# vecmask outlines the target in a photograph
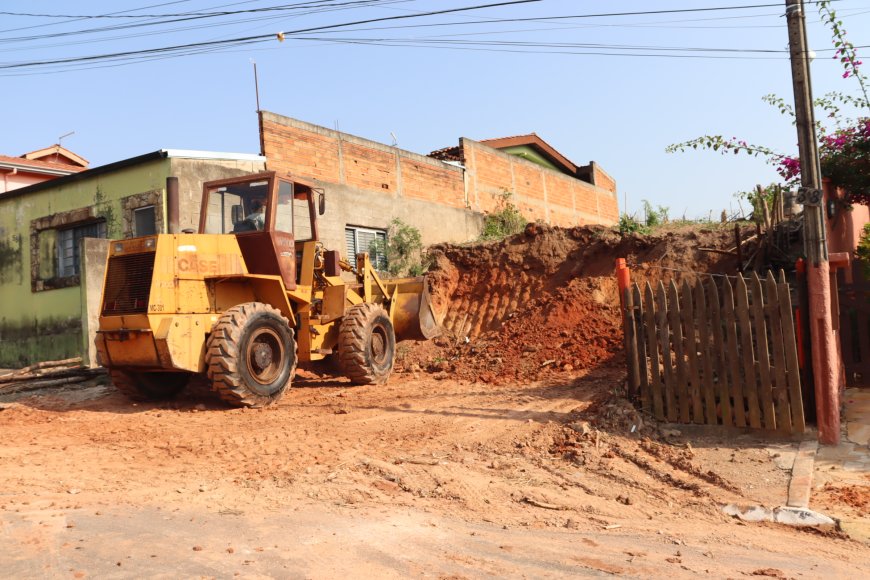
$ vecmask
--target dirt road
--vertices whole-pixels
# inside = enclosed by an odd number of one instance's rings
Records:
[[[133,405],[105,385],[19,395],[0,410],[0,538],[0,575],[10,577],[79,577],[196,576],[233,577],[436,576],[440,577],[605,575],[734,577],[752,575],[862,577],[870,571],[868,547],[833,533],[810,532],[769,525],[747,525],[720,514],[720,504],[736,501],[774,506],[784,502],[788,477],[751,436],[686,438],[674,433],[659,441],[634,410],[606,396],[622,382],[622,371],[605,366],[545,382],[491,385],[403,372],[384,388],[353,388],[339,380],[301,380],[277,407],[261,410],[228,409],[211,400],[188,395],[167,404]]]

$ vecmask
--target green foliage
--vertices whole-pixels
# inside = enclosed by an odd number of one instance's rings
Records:
[[[618,227],[620,233],[625,234],[637,233],[644,234],[649,233],[649,228],[642,222],[636,218],[634,214],[623,213],[620,217]]]
[[[669,223],[670,220],[669,215],[670,207],[660,205],[655,209],[648,200],[642,200],[643,207],[645,218],[645,225],[650,228]]]
[[[859,85],[863,98],[862,105],[870,109],[870,101],[866,86],[866,80],[860,67],[863,63],[859,58],[852,42],[847,39],[843,22],[831,7],[831,0],[819,0],[818,8],[821,19],[831,30],[833,44],[836,50],[834,56],[840,63],[844,70],[843,78],[855,78]]]
[[[108,239],[118,239],[122,237],[121,226],[120,220],[116,219],[116,215],[113,206],[113,202],[107,199],[100,186],[97,186],[94,198],[94,212],[96,216],[104,219],[106,223],[107,235]]]
[[[495,211],[487,213],[484,219],[483,229],[479,238],[481,241],[498,240],[521,232],[529,222],[511,201],[513,193],[504,189],[501,194],[495,195],[497,207]]]
[[[835,52],[834,57],[844,69],[843,79],[856,79],[860,89],[860,95],[856,97],[837,92],[830,92],[814,100],[815,107],[824,114],[818,116],[815,127],[821,145],[820,152],[823,175],[848,191],[851,196],[859,195],[870,199],[870,184],[862,175],[867,175],[870,155],[870,126],[865,118],[846,120],[842,114],[841,107],[853,108],[863,112],[870,108],[866,83],[855,47],[847,38],[843,23],[831,6],[831,0],[820,0],[817,5],[822,22],[830,28]],[[783,179],[783,184],[789,187],[799,184],[800,164],[798,157],[784,154],[767,147],[748,143],[735,137],[726,138],[721,135],[704,135],[697,138],[668,146],[666,152],[684,152],[690,149],[704,149],[726,154],[745,154],[762,157],[773,166]],[[761,98],[795,123],[795,109],[782,98],[772,94]]]
[[[867,275],[870,276],[870,224],[866,224],[856,252],[858,258],[863,261]]]
[[[386,242],[379,240],[370,243],[369,252],[374,263],[379,265],[381,270],[385,266],[387,271],[394,276],[419,276],[426,272],[430,265],[428,257],[424,254],[420,230],[397,219],[393,219],[388,229]],[[382,256],[384,260],[379,259]]]
[[[770,211],[773,206],[774,198],[779,191],[782,196],[782,187],[777,184],[771,184],[762,188],[760,192],[756,189],[749,191],[738,192],[733,195],[738,199],[748,201],[752,208],[752,219],[757,223],[763,223],[763,209],[765,202]]]

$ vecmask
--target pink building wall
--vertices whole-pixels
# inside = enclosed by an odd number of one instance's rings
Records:
[[[0,193],[4,193],[16,189],[42,182],[57,177],[56,175],[51,175],[31,173],[20,170],[15,173],[8,171],[0,170]]]
[[[824,180],[825,211],[830,200],[835,200],[837,209],[833,218],[826,212],[826,231],[829,253],[847,252],[853,257],[865,225],[870,222],[870,207],[854,203],[850,212],[844,201],[845,194],[842,189],[834,187],[831,182]]]

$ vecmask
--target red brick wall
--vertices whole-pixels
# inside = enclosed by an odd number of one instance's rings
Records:
[[[364,194],[434,203],[451,208],[486,212],[496,210],[498,195],[513,191],[512,201],[528,219],[545,221],[555,225],[568,226],[583,224],[615,224],[618,219],[615,182],[605,173],[597,169],[595,175],[605,185],[598,187],[467,139],[462,139],[466,171],[438,160],[264,111],[262,115],[261,137],[268,169],[352,188]]]
[[[589,224],[613,225],[618,221],[618,208],[615,181],[596,166],[596,178],[604,184],[596,186],[514,156],[504,153],[468,139],[461,139],[467,174],[469,202],[472,208],[484,212],[492,211],[497,207],[498,199],[505,191],[514,193],[511,200],[528,219],[545,221],[555,225],[566,226]]]
[[[617,190],[615,180],[595,163],[592,164],[593,170],[593,180],[596,185],[615,194]]]
[[[262,123],[262,140],[269,169],[284,174],[288,173],[358,189],[369,194],[408,198],[439,203],[453,208],[466,208],[462,170],[437,160],[317,126],[264,112]]]

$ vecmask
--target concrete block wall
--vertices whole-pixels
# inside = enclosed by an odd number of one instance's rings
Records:
[[[470,208],[487,213],[497,209],[499,197],[506,192],[513,192],[511,202],[518,207],[525,217],[531,220],[539,220],[559,226],[594,224],[612,225],[618,222],[618,207],[615,181],[593,163],[596,178],[601,179],[601,185],[594,185],[463,137],[460,141],[465,162],[467,192]]]
[[[185,158],[170,158],[170,174],[179,178],[179,230],[190,229],[198,230],[203,192],[203,183],[210,181],[230,178],[265,171],[265,163],[258,161],[235,160],[231,159],[210,160]],[[165,186],[161,191],[161,217],[165,217]],[[160,233],[166,233],[168,229],[162,228]]]
[[[81,355],[86,366],[94,368],[99,366],[94,342],[99,325],[99,319],[101,307],[102,289],[106,269],[108,252],[111,241],[107,239],[85,238],[81,240],[81,260],[80,264],[81,278],[81,308],[82,336]]]

